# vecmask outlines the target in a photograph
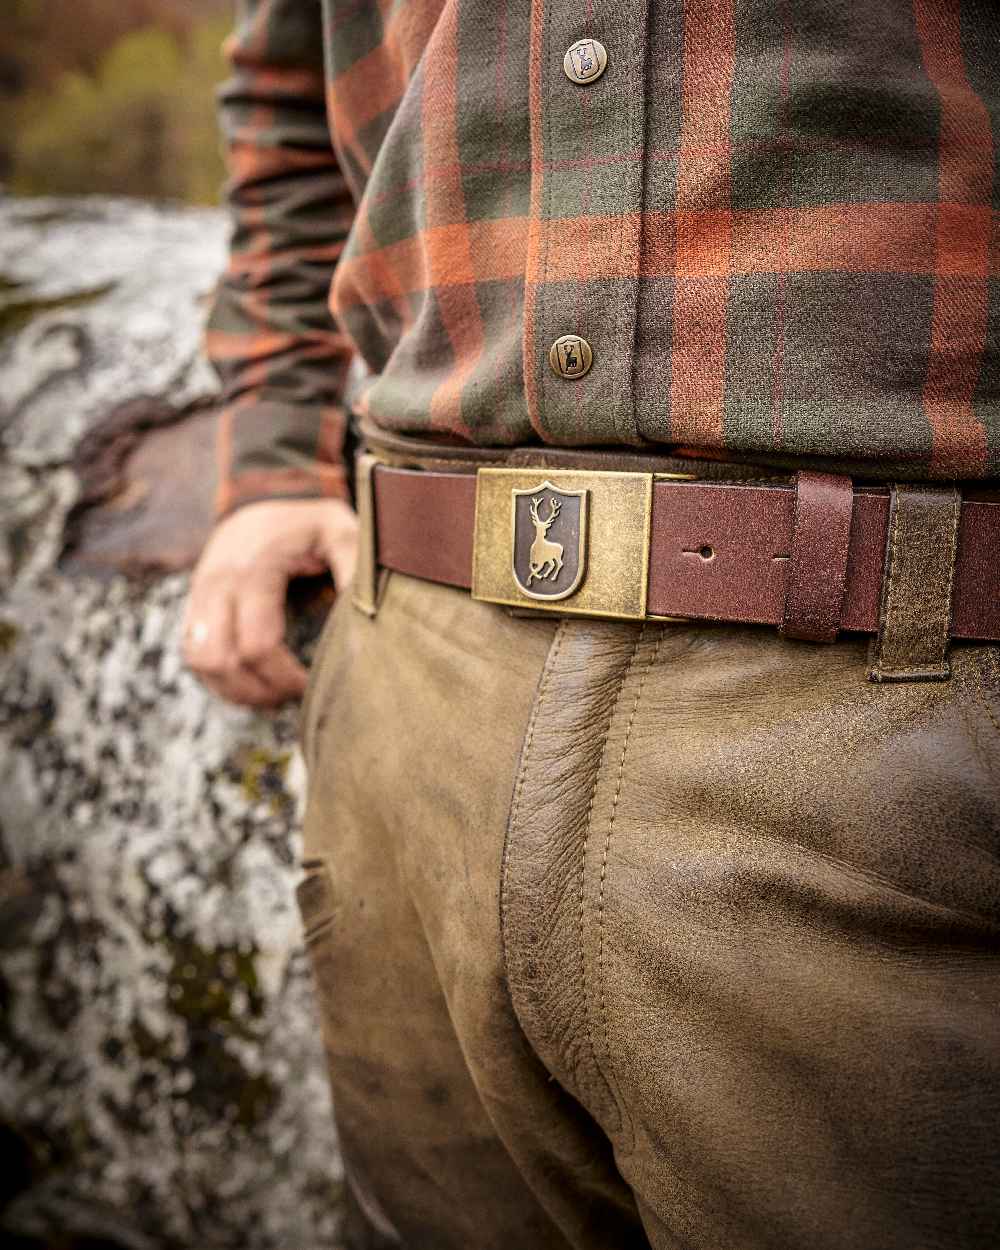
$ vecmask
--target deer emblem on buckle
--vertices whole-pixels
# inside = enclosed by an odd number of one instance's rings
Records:
[[[541,600],[557,600],[566,598],[575,592],[583,580],[585,564],[587,511],[587,490],[563,491],[547,480],[532,490],[512,490],[513,530],[513,576],[518,587],[526,596]]]
[[[561,501],[549,497],[550,510],[548,518],[544,519],[539,516],[540,497],[532,499],[529,509],[529,514],[535,529],[535,537],[529,552],[529,572],[527,580],[529,587],[533,579],[543,580],[557,577],[563,566],[563,544],[549,541],[545,536],[559,514],[562,506]]]

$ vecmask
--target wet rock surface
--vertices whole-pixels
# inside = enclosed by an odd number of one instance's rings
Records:
[[[303,782],[294,708],[266,717],[228,708],[206,694],[181,666],[177,643],[187,574],[210,519],[213,379],[198,351],[203,311],[223,254],[225,226],[219,214],[109,201],[57,202],[0,200],[0,1122],[7,1178],[0,1187],[0,1240],[26,1246],[239,1247],[251,1250],[327,1250],[336,1246],[340,1169],[294,891],[298,875],[297,817]],[[306,650],[322,619],[323,602],[295,618],[300,642]]]

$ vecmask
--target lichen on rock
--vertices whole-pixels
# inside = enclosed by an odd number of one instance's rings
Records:
[[[106,473],[119,528],[80,521],[77,548],[99,550],[100,577],[85,576],[86,558],[62,562],[70,513],[88,493],[78,459],[80,445],[125,405],[155,402],[161,415],[120,446],[141,465],[147,432],[206,428],[213,383],[198,347],[205,300],[222,260],[225,225],[219,214],[113,201],[0,201],[0,375],[0,1067],[0,1119],[7,1148],[19,1150],[23,1181],[4,1193],[0,1229],[68,1244],[87,1236],[125,1247],[240,1247],[244,1250],[327,1250],[337,1244],[340,1170],[317,1024],[293,892],[298,876],[297,814],[303,790],[295,708],[263,716],[224,706],[183,669],[177,644],[194,532],[171,538],[168,506],[128,484],[129,466]]]

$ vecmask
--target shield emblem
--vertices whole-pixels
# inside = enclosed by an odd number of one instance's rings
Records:
[[[586,560],[587,490],[563,491],[547,480],[531,490],[512,490],[513,538],[513,576],[518,587],[526,596],[541,600],[560,600],[572,595],[579,587],[584,577]]]

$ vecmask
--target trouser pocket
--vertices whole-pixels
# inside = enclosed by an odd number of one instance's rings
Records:
[[[312,772],[315,760],[317,730],[323,719],[324,694],[329,688],[329,683],[326,679],[330,669],[335,667],[334,658],[339,648],[338,639],[341,634],[341,619],[349,614],[343,609],[347,598],[342,594],[335,602],[324,624],[317,642],[302,702],[299,729],[299,739],[308,770]]]
[[[302,919],[304,936],[307,947],[331,925],[333,917],[333,898],[328,869],[323,859],[305,859],[302,864],[304,875],[296,889],[297,901]]]
[[[310,962],[320,1019],[325,1033],[329,1025],[329,1018],[332,1007],[330,991],[335,979],[333,972],[336,910],[330,874],[326,861],[316,858],[303,859],[302,866],[304,874],[296,889],[296,896],[303,927],[303,935]]]

